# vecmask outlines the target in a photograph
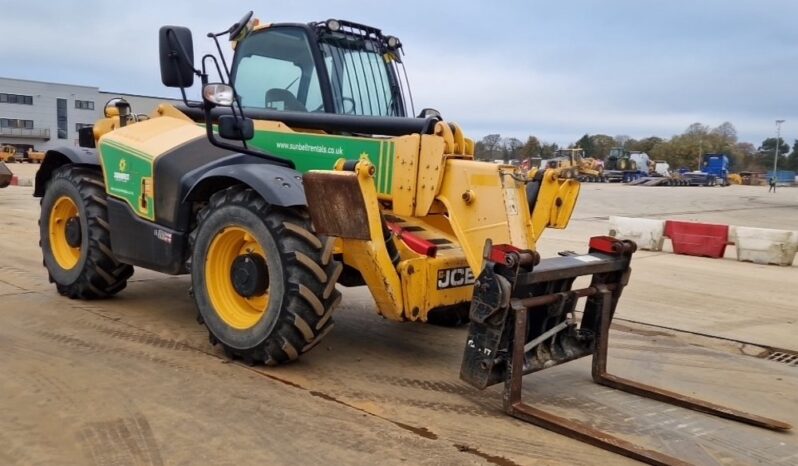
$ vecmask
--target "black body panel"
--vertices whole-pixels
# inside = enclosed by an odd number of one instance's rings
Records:
[[[220,183],[225,184],[225,179],[229,185],[240,183],[246,184],[257,192],[268,203],[282,207],[301,206],[307,205],[301,173],[293,169],[265,162],[258,157],[242,154],[233,154],[228,157],[188,175],[183,180],[183,187],[189,188],[186,192],[183,201],[192,201],[207,198],[208,194],[216,190]]]
[[[88,148],[58,147],[60,148],[48,150],[40,168],[36,173],[34,195],[36,197],[43,197],[46,185],[55,169],[63,165],[68,163],[87,166],[96,166],[98,169],[100,165],[98,154],[96,149]]]
[[[190,172],[219,160],[230,155],[230,151],[213,146],[204,135],[177,147],[155,159],[153,169],[153,176],[155,185],[154,196],[156,219],[156,223],[172,228],[177,228],[179,205],[185,193],[180,180]]]
[[[200,137],[156,158],[154,168],[156,222],[170,229],[186,232],[191,228],[191,201],[207,200],[213,192],[240,183],[248,185],[261,195],[268,203],[281,206],[307,205],[300,173],[292,169],[276,165],[257,156],[235,153],[214,146],[204,137]]]
[[[343,115],[326,113],[282,111],[243,107],[244,116],[258,120],[280,121],[289,126],[310,129],[317,129],[333,133],[342,132],[398,136],[417,133],[424,134],[432,134],[436,123],[441,120],[436,117],[419,118],[401,117],[367,116]],[[205,117],[203,108],[191,108],[178,104],[177,108],[195,121],[204,123]],[[232,114],[230,108],[216,107],[211,112],[212,119],[216,121],[219,115]]]
[[[118,260],[133,265],[172,275],[187,273],[185,266],[187,250],[187,234],[164,227],[140,218],[132,210],[125,202],[109,197],[107,199],[112,251]]]

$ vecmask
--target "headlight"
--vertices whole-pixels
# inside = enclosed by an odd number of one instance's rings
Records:
[[[401,45],[401,43],[398,38],[393,36],[389,36],[387,39],[387,44],[391,49],[395,49]]]
[[[340,30],[341,26],[339,21],[334,19],[329,19],[326,23],[327,28],[331,31],[334,32]]]
[[[209,102],[219,106],[232,106],[234,99],[234,93],[233,89],[230,85],[219,83],[209,83],[203,87],[203,98]]]

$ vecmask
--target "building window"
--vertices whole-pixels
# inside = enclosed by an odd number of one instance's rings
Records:
[[[75,108],[77,109],[94,110],[94,103],[93,101],[81,100],[75,100]]]
[[[76,131],[79,131],[84,128],[88,128],[93,127],[93,124],[80,123],[76,123],[75,127]]]
[[[0,93],[0,103],[8,103],[28,105],[32,105],[33,103],[32,96],[3,93]]]
[[[68,131],[67,104],[67,100],[59,98],[57,101],[57,133],[58,139],[68,139]]]
[[[25,129],[34,129],[34,124],[33,120],[12,119],[4,118],[0,118],[0,128]]]

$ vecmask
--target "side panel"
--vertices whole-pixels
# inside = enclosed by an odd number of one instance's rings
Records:
[[[218,165],[227,163],[230,158],[246,158],[242,155],[235,156],[228,151],[214,146],[202,135],[192,140],[175,147],[156,158],[154,162],[155,194],[155,209],[157,222],[177,229],[188,221],[188,206],[180,206],[187,189],[186,181],[197,177],[199,172],[208,170]],[[255,162],[264,162],[257,158]]]
[[[141,122],[112,131],[101,138],[98,144],[109,195],[123,201],[140,217],[180,231],[187,229],[188,210],[181,204],[191,189],[211,171],[216,175],[248,184],[270,200],[282,205],[305,204],[304,196],[288,193],[283,183],[272,186],[282,176],[287,184],[294,185],[294,174],[274,172],[275,167],[256,157],[234,154],[209,144],[202,126],[182,119],[165,116]],[[331,169],[339,158],[353,159],[368,158],[376,167],[375,179],[378,195],[384,198],[391,194],[396,144],[392,140],[295,132],[281,123],[260,121],[256,125],[256,136],[249,144],[267,152],[293,160],[299,173],[315,169]],[[249,164],[254,167],[242,167]]]
[[[134,213],[126,202],[108,197],[108,210],[111,238],[111,246],[115,256],[122,262],[169,274],[180,274],[186,272],[185,266],[187,239],[185,234],[142,219]]]
[[[251,145],[274,155],[292,160],[299,172],[304,173],[311,170],[332,170],[336,161],[341,158],[356,160],[366,156],[376,167],[375,179],[378,195],[387,196],[391,194],[395,154],[395,144],[392,140],[305,133],[298,133],[279,123],[258,121],[256,125],[255,137],[250,141]]]
[[[155,185],[171,186],[168,180],[156,180],[157,162],[160,158],[177,151],[194,141],[204,139],[204,130],[188,120],[168,116],[164,116],[129,125],[107,133],[97,142],[107,191],[110,196],[122,200],[139,216],[148,220],[156,220],[158,189]]]

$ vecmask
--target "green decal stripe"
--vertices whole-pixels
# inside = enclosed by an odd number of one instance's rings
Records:
[[[349,160],[358,160],[362,154],[367,154],[372,162],[377,162],[379,155],[380,141],[364,138],[282,132],[278,131],[258,130],[250,142],[252,146],[281,157],[292,160],[295,164],[297,170],[304,173],[310,170],[332,170],[337,159],[342,158]]]
[[[395,143],[389,142],[388,144],[389,148],[389,152],[387,168],[386,173],[386,193],[389,194],[392,192],[393,170],[394,165],[395,161]]]
[[[376,139],[330,135],[307,134],[264,130],[258,130],[250,142],[252,146],[278,156],[292,160],[295,164],[297,170],[304,173],[310,170],[329,170],[333,168],[336,160],[343,158],[350,160],[359,160],[362,154],[366,154],[377,170],[375,181],[376,190],[382,194],[390,194],[392,187],[392,175],[395,152],[395,146],[392,142]]]
[[[380,147],[378,174],[378,191],[384,194],[386,193],[385,188],[385,168],[387,164],[386,144],[381,140]]]

